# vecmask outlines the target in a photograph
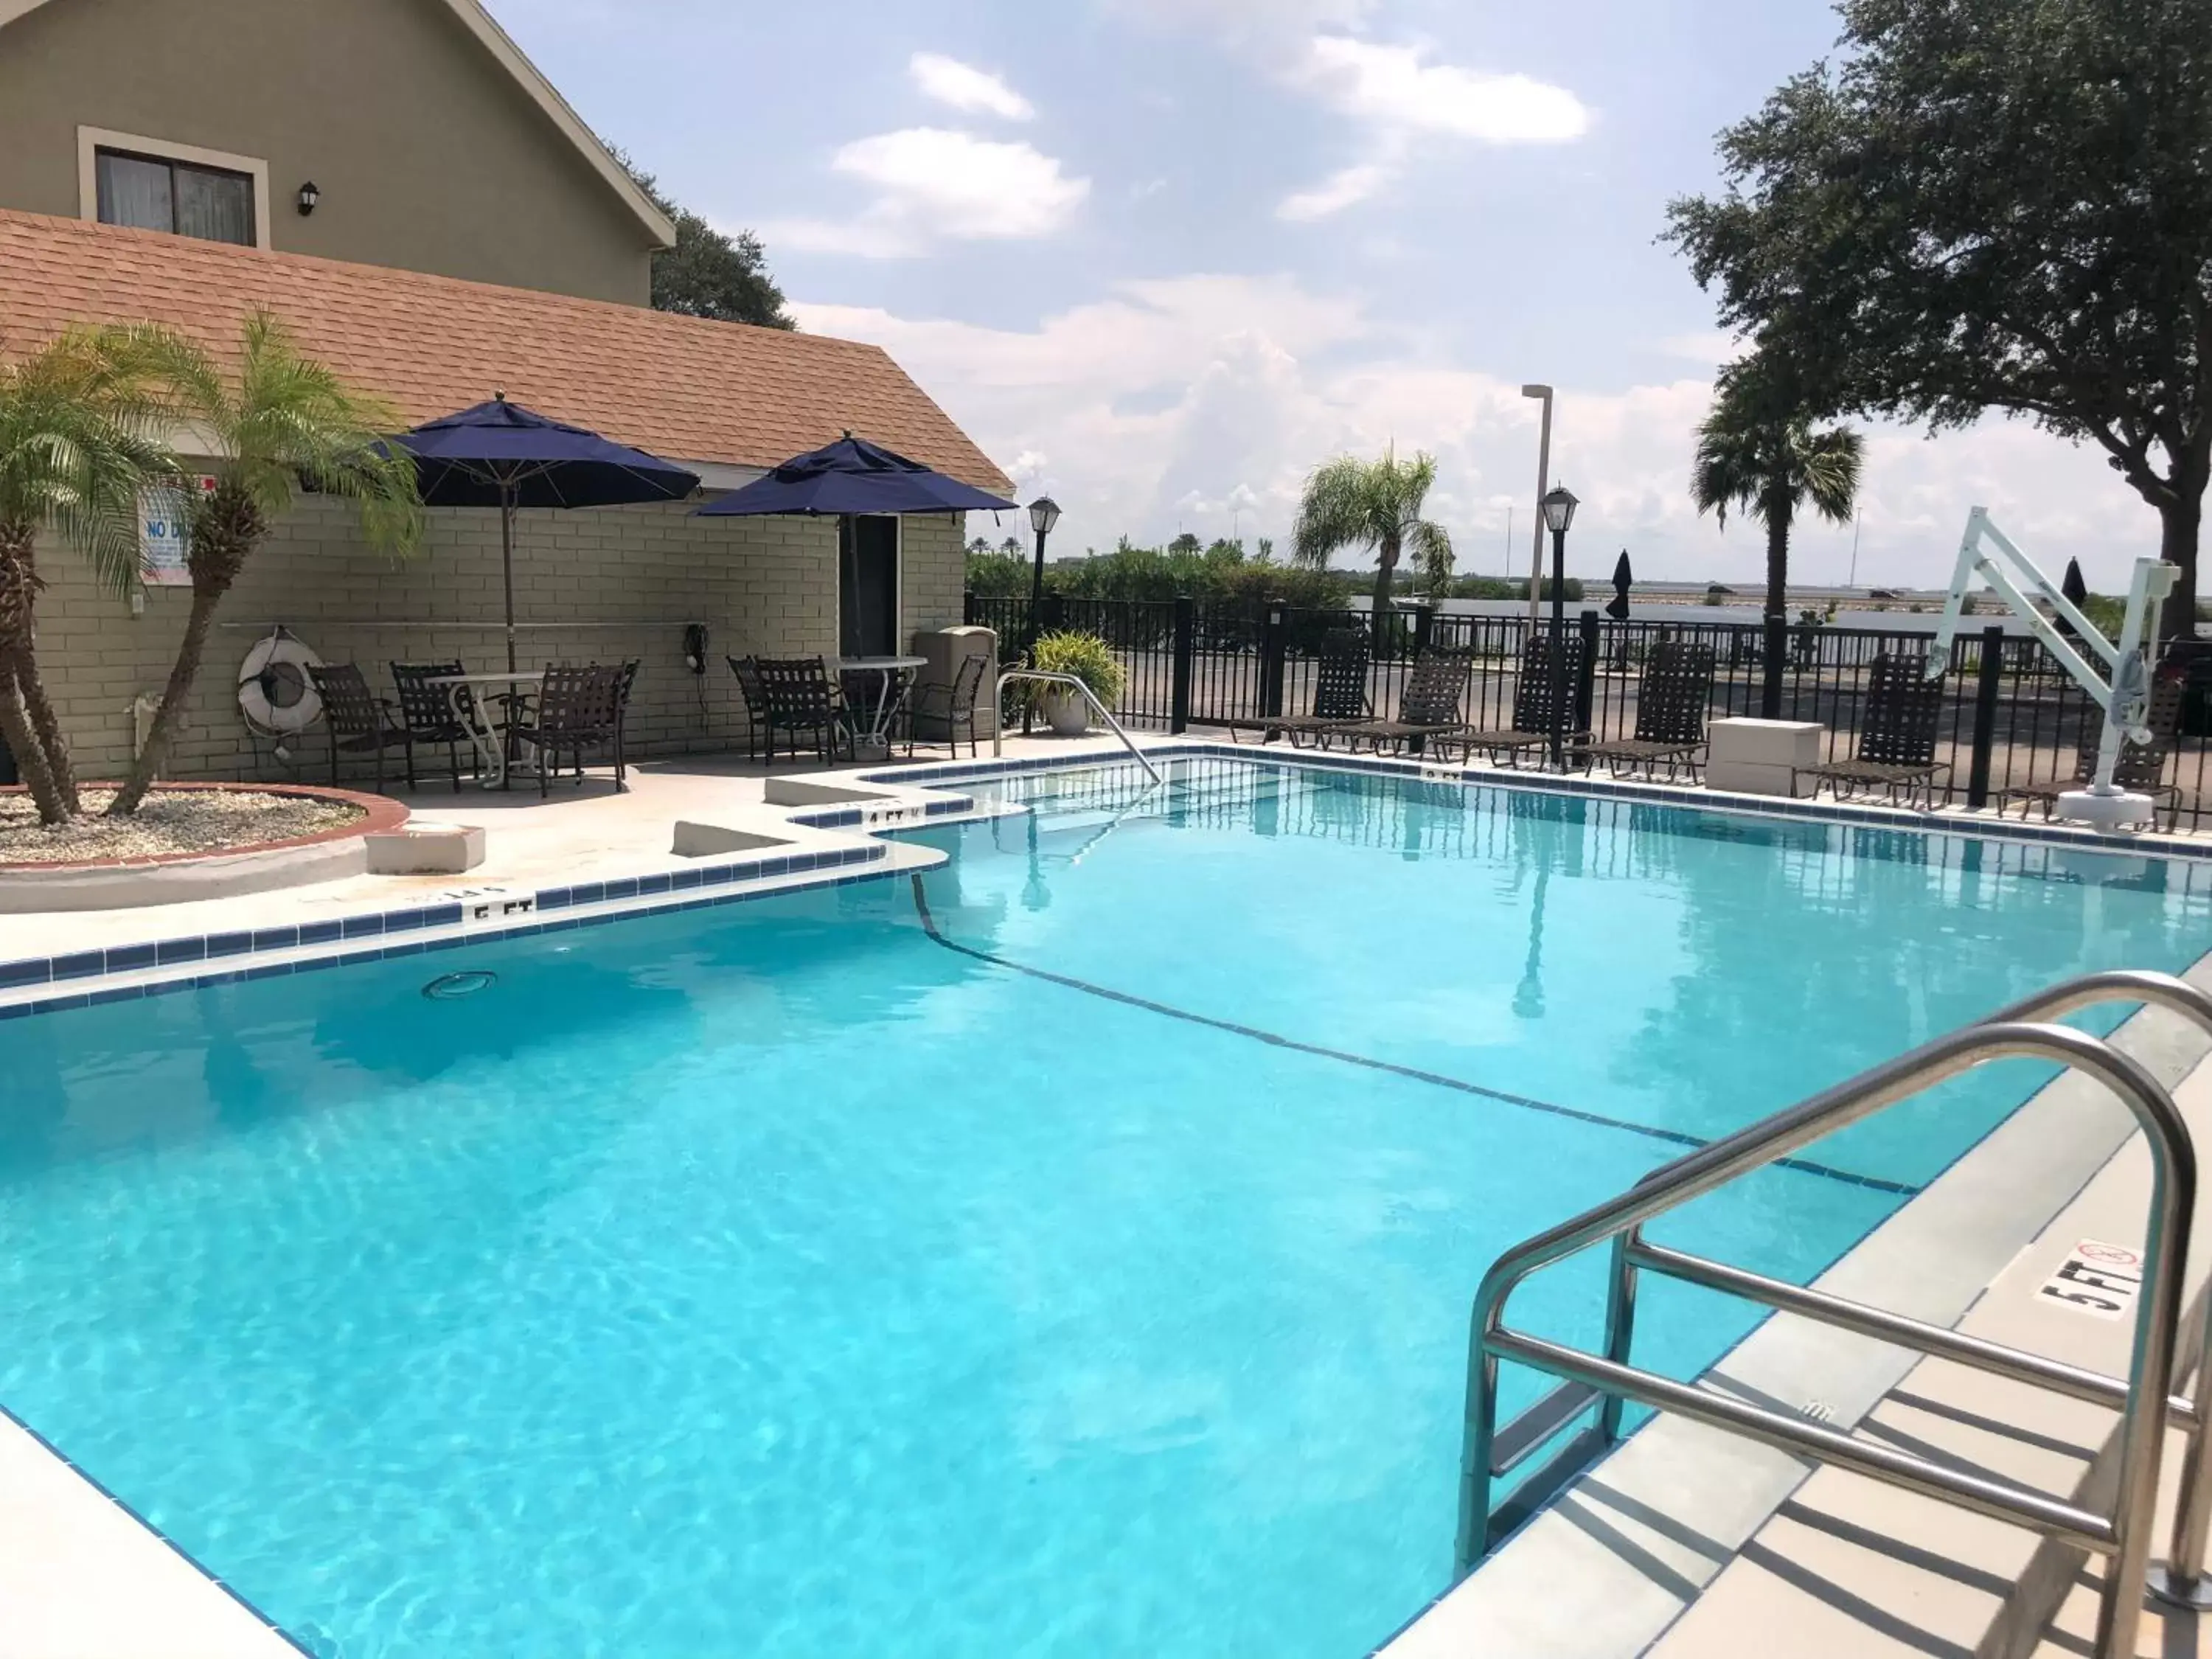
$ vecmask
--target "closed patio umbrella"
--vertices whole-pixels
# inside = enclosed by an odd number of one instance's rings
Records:
[[[1630,613],[1630,595],[1632,580],[1629,555],[1625,548],[1620,555],[1613,576],[1615,596],[1605,607],[1607,613],[1616,620],[1626,621]]]
[[[522,507],[567,509],[683,500],[698,488],[698,476],[647,453],[624,447],[586,428],[563,424],[509,401],[499,392],[493,400],[399,434],[394,441],[416,458],[421,498],[430,507],[496,507],[501,511],[507,667],[511,673],[518,668],[514,586],[514,520]]]

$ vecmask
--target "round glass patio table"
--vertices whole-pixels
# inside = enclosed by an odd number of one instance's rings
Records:
[[[873,699],[847,697],[847,723],[854,740],[857,759],[861,744],[868,744],[880,757],[888,748],[888,727],[898,701],[896,694],[905,677],[927,665],[921,656],[844,656],[835,660],[842,684],[854,678],[873,678],[877,690]]]
[[[466,729],[481,761],[481,787],[489,789],[503,787],[508,768],[504,747],[486,712],[489,698],[462,698],[463,690],[477,687],[507,686],[519,690],[541,687],[546,675],[541,671],[472,672],[426,677],[423,684],[445,687],[456,722]]]

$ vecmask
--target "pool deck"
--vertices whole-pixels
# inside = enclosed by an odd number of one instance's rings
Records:
[[[1382,1651],[1390,1659],[1452,1659],[1509,1652],[1517,1659],[1732,1656],[1790,1628],[1792,1653],[2034,1653],[2033,1643],[1998,1650],[1976,1632],[2003,1612],[2007,1577],[2033,1567],[2026,1536],[1877,1487],[1680,1421],[1657,1419]],[[867,839],[860,828],[793,826],[795,807],[768,800],[769,776],[850,783],[868,774],[900,795],[899,766],[767,769],[726,757],[647,762],[619,796],[596,776],[580,792],[427,788],[407,799],[419,817],[484,826],[488,861],[465,878],[361,877],[252,896],[136,909],[0,915],[0,963],[200,934],[271,929],[428,902],[460,887],[514,890],[672,873],[692,866],[670,848],[675,820],[704,821],[829,851]],[[2127,1238],[2141,1206],[2142,1145],[2118,1105],[2071,1076],[2046,1090],[1828,1272],[1824,1285],[1925,1318],[2036,1344],[2020,1326],[2021,1296],[2075,1237]],[[0,1659],[298,1659],[301,1650],[27,1430],[0,1415]],[[1836,1422],[1941,1438],[1942,1418],[1924,1409],[1962,1386],[1899,1352],[1777,1316],[1715,1368],[1722,1385],[1821,1407]],[[2212,1132],[2212,1070],[2203,1040],[2165,1016],[2136,1016],[2119,1038],[2168,1081],[2199,1133]],[[1007,759],[1076,763],[1116,758],[1117,745],[1095,738],[1008,740]],[[2212,1653],[2190,1620],[2146,1624],[2143,1654]],[[2051,1654],[2082,1652],[2094,1601],[2078,1585],[2060,1615]],[[1984,814],[1910,815],[1921,826],[1960,833],[2007,833]],[[2109,1334],[2058,1328],[2065,1354],[2110,1368],[2116,1362],[2081,1349]],[[2143,854],[2203,854],[2204,836],[2139,841]],[[2077,1418],[2048,1422],[2044,1438],[2075,1446],[2089,1434]],[[2212,1224],[2200,1232],[2191,1289],[2201,1297]],[[1663,797],[1717,808],[1742,804],[1686,789]],[[901,845],[878,869],[938,855]],[[1969,1403],[1996,1385],[1976,1377],[1964,1385]],[[1249,758],[1290,757],[1273,745],[1242,750]],[[1541,786],[1539,780],[1504,771],[1495,781]],[[1866,1539],[1917,1540],[1884,1551]],[[2212,959],[2191,975],[2212,987]]]

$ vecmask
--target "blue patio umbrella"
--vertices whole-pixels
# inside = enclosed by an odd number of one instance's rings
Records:
[[[977,510],[1017,510],[1018,504],[970,486],[847,432],[837,442],[779,465],[763,477],[696,510],[702,516],[778,515],[898,515]]]
[[[426,506],[500,509],[508,672],[517,668],[513,552],[514,514],[522,507],[565,509],[683,500],[700,484],[697,475],[648,453],[617,444],[589,429],[562,423],[507,401],[501,392],[490,401],[398,434],[394,441],[416,458],[419,490]]]
[[[1018,505],[970,486],[846,431],[836,442],[782,463],[759,479],[694,510],[700,516],[803,515],[837,517],[842,524],[855,516],[950,513],[973,510],[1017,510]],[[857,563],[857,542],[841,529],[840,544],[847,558]],[[851,574],[857,587],[857,568]]]

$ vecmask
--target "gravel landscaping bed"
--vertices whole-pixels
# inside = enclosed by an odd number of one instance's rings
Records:
[[[353,823],[365,816],[363,809],[350,803],[261,792],[219,790],[155,790],[131,819],[109,820],[100,817],[113,792],[88,788],[80,792],[87,816],[73,825],[54,830],[40,826],[34,805],[24,793],[0,793],[0,865],[29,863],[65,865],[237,849],[312,836]]]

